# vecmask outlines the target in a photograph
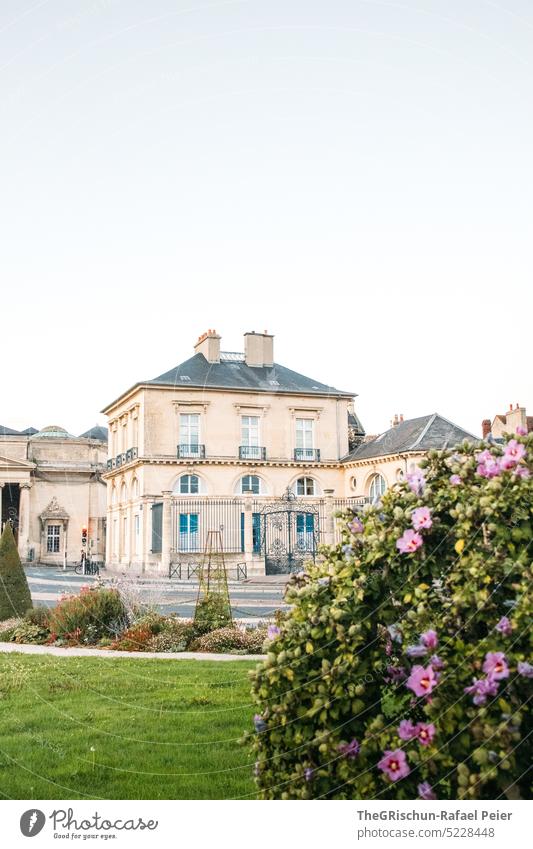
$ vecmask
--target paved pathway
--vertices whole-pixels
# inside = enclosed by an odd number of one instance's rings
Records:
[[[105,583],[118,579],[132,583],[141,600],[156,607],[165,613],[176,613],[185,618],[190,618],[193,614],[198,588],[197,581],[182,581],[177,579],[140,577],[128,579],[114,573],[103,571],[101,577]],[[254,578],[244,582],[230,582],[229,589],[234,618],[252,621],[271,618],[276,610],[283,607],[283,594],[287,576],[274,576],[273,579],[265,578]],[[78,593],[81,587],[93,583],[96,579],[89,576],[76,575],[71,568],[65,571],[56,567],[33,566],[25,568],[34,604],[45,605],[49,607],[55,606],[62,595]]]
[[[53,655],[61,657],[88,657],[111,658],[158,659],[212,661],[262,661],[267,655],[240,655],[192,652],[168,652],[164,653],[148,652],[135,652],[104,650],[84,648],[66,648],[50,646],[22,644],[0,642],[0,653],[13,653],[47,655]]]

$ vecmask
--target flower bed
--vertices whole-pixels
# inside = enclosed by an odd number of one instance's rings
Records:
[[[140,605],[132,608],[123,601],[120,590],[98,586],[93,588],[83,587],[79,595],[65,596],[55,609],[31,608],[23,617],[0,623],[0,641],[33,644],[44,644],[58,646],[90,646],[95,648],[142,652],[170,652],[193,651],[253,654],[260,652],[267,635],[266,627],[230,627],[218,628],[218,619],[209,624],[205,616],[198,627],[194,622],[181,620],[175,616],[164,616]]]

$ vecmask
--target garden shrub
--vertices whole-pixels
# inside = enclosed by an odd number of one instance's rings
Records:
[[[149,641],[153,638],[153,634],[149,626],[145,625],[140,625],[137,623],[124,631],[110,646],[113,650],[140,652],[149,650]]]
[[[199,600],[196,606],[194,620],[194,626],[197,633],[202,634],[223,628],[232,627],[231,608],[228,601],[224,595],[214,592],[208,594]]]
[[[50,609],[44,606],[39,606],[28,609],[25,613],[23,617],[25,621],[34,625],[38,625],[47,630],[50,616]]]
[[[380,504],[346,518],[343,542],[323,552],[324,559],[290,581],[286,596],[291,610],[269,634],[267,659],[253,675],[254,731],[248,736],[256,757],[256,780],[262,798],[461,799],[531,798],[533,742],[530,701],[533,694],[532,629],[532,438],[521,433],[499,445],[477,447],[466,442],[453,452],[433,451],[406,482],[385,493]]]
[[[24,569],[21,563],[10,522],[6,522],[0,541],[0,621],[23,615],[27,609],[32,606],[31,596]]]
[[[163,630],[152,636],[148,643],[147,650],[155,652],[179,652],[186,651],[194,633],[191,625],[185,625],[180,630],[179,628],[168,630]]]
[[[42,644],[46,643],[50,635],[48,628],[28,621],[27,619],[23,619],[12,631],[10,640],[17,643],[38,644]]]
[[[78,596],[70,596],[63,598],[55,608],[50,611],[49,626],[53,639],[65,640],[71,643],[97,643],[101,637],[115,637],[127,627],[128,623],[126,612],[118,590],[101,587],[90,588],[83,587]]]
[[[4,621],[0,623],[0,642],[7,642],[11,641],[12,636],[15,629],[23,620],[19,617],[15,617]]]
[[[253,653],[260,653],[266,636],[266,630],[257,628],[243,630],[232,627],[214,630],[200,636],[191,643],[190,647],[191,651],[222,653],[226,652]]]

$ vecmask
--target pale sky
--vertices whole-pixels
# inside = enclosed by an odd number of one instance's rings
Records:
[[[382,432],[395,412],[411,417],[436,411],[477,434],[481,421],[519,401],[533,415],[533,387],[531,363],[533,142],[533,6],[530,0],[406,0],[402,2],[365,0],[2,0],[0,7],[0,269],[2,288],[0,424],[18,428],[59,424],[76,434],[105,419],[98,411],[136,381],[154,377],[189,357],[198,334],[212,327],[220,331],[223,350],[242,350],[242,332],[267,329],[275,335],[275,361],[357,395],[356,409],[368,432]]]

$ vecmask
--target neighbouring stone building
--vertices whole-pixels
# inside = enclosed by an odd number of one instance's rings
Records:
[[[60,427],[50,426],[38,431],[33,427],[21,432],[1,425],[0,430],[0,515],[2,528],[7,521],[11,521],[22,560],[52,565],[78,561],[82,549],[91,553],[94,559],[105,560],[106,486],[102,478],[107,458],[107,430],[99,425],[76,438]]]
[[[347,505],[373,500],[405,475],[430,448],[450,446],[475,437],[436,414],[405,422],[398,420],[390,431],[368,440],[354,408],[354,393],[328,386],[274,362],[273,335],[253,332],[244,334],[244,353],[221,352],[221,337],[212,329],[199,338],[191,358],[154,379],[136,383],[103,409],[109,420],[109,453],[107,463],[107,565],[112,569],[180,574],[195,567],[206,545],[222,546],[228,563],[237,569],[245,564],[248,573],[288,571],[316,552],[318,543],[335,541],[334,512]]]
[[[516,403],[514,407],[511,403],[508,410],[505,414],[499,414],[495,415],[492,421],[489,419],[484,419],[482,423],[482,434],[484,439],[491,438],[495,440],[500,440],[505,433],[516,433],[517,428],[521,428],[528,433],[533,432],[533,416],[528,416],[525,408]]]

